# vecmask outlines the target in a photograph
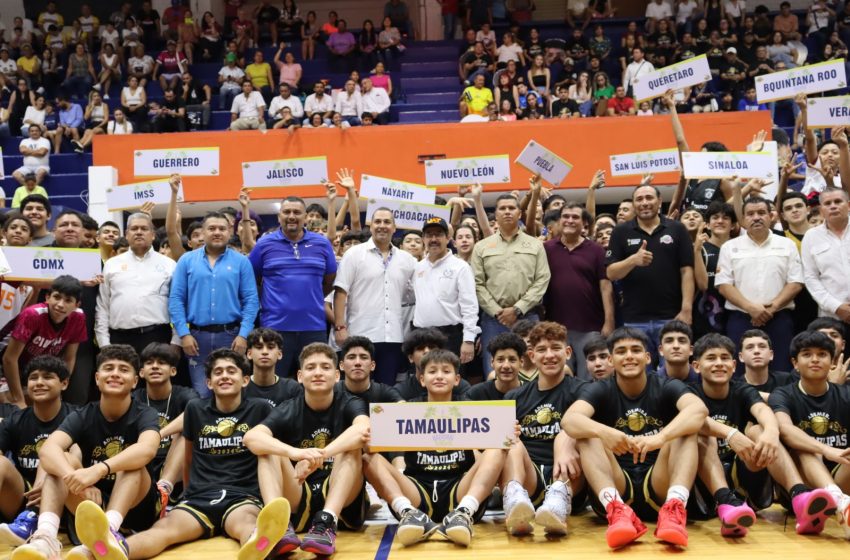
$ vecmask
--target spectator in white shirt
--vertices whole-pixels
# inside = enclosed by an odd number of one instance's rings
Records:
[[[347,80],[343,91],[339,93],[336,99],[335,111],[341,118],[352,126],[356,126],[360,125],[360,116],[363,111],[361,94],[354,89],[356,85],[354,80]]]
[[[27,107],[23,119],[23,123],[21,129],[21,136],[25,137],[29,135],[29,126],[34,124],[39,126],[39,128],[43,128],[46,113],[45,108],[45,100],[43,96],[39,95],[35,100],[35,104]]]
[[[526,66],[526,61],[522,47],[515,42],[514,33],[506,32],[503,37],[503,44],[497,48],[493,48],[492,55],[497,58],[497,67],[502,68],[506,67],[508,62],[512,60],[516,61],[519,66]]]
[[[133,49],[133,56],[128,59],[127,66],[127,71],[128,77],[135,76],[139,81],[139,85],[144,88],[152,76],[155,65],[154,59],[149,55],[145,53],[144,45],[138,44]]]
[[[50,141],[42,137],[41,127],[37,124],[29,125],[29,137],[22,140],[19,146],[19,150],[23,157],[23,165],[13,173],[14,178],[22,185],[25,183],[24,177],[29,173],[36,173],[36,184],[42,184],[45,177],[50,174],[49,159],[51,146]]]
[[[385,89],[381,88],[375,88],[371,80],[366,77],[361,83],[361,95],[363,112],[371,115],[374,122],[381,125],[385,125],[389,122],[391,101]]]
[[[635,46],[632,50],[633,61],[627,67],[623,77],[623,84],[626,90],[627,96],[633,97],[633,83],[634,79],[648,74],[655,71],[654,65],[645,59],[645,52],[643,48]]]
[[[825,222],[807,231],[802,242],[802,262],[806,287],[819,306],[819,315],[838,318],[845,323],[850,323],[850,245],[850,228],[847,221],[850,216],[850,194],[838,188],[827,187],[819,196],[821,213]]]
[[[304,115],[304,110],[301,102],[299,98],[291,94],[291,87],[284,82],[279,84],[279,95],[273,98],[269,107],[268,116],[270,121],[268,125],[274,128],[280,128],[276,125],[283,119],[284,108],[288,108],[292,118],[296,119],[300,122]]]
[[[416,264],[413,279],[413,285],[416,301],[428,303],[415,306],[412,325],[416,328],[435,328],[445,334],[448,340],[446,347],[460,357],[462,365],[469,362],[475,357],[474,342],[480,331],[478,325],[479,309],[474,276],[471,266],[448,250],[449,232],[447,223],[441,218],[431,218],[425,222],[422,229],[427,256]]]
[[[417,261],[413,256],[393,246],[391,241],[396,229],[393,211],[386,208],[378,208],[372,215],[370,229],[373,235],[368,241],[349,249],[340,262],[335,281],[334,313],[337,344],[341,345],[348,336],[365,336],[376,344],[374,380],[386,384],[394,384],[397,373],[403,370],[406,360],[401,351],[405,327],[402,320],[404,306],[413,300],[412,279]]]
[[[241,92],[241,85],[245,78],[245,74],[243,70],[236,65],[237,59],[236,53],[230,52],[225,56],[225,65],[218,71],[218,82],[220,85],[220,109],[224,109],[232,104],[233,99]]]
[[[9,51],[7,47],[0,47],[0,87],[5,88],[12,89],[17,81],[17,64],[9,55]]]
[[[742,29],[744,17],[746,13],[746,4],[745,0],[726,0],[725,5],[725,13],[733,28],[737,27]]]
[[[107,125],[106,130],[107,134],[114,135],[121,135],[132,134],[134,130],[133,124],[127,118],[122,109],[116,108],[113,113],[113,119]]]
[[[673,12],[671,7],[666,0],[651,0],[647,6],[645,14],[646,20],[646,29],[648,34],[654,34],[657,21],[661,19],[668,19],[673,17]]]
[[[180,346],[180,340],[171,326],[168,305],[171,280],[177,264],[174,260],[153,250],[154,228],[150,215],[135,212],[128,218],[126,232],[130,250],[108,260],[103,269],[103,282],[100,286],[95,315],[95,332],[98,345],[102,348],[110,344],[130,344],[139,354],[150,342],[171,343]]]
[[[255,129],[266,130],[266,125],[264,120],[265,102],[262,96],[259,92],[255,91],[250,80],[245,80],[242,84],[242,93],[238,95],[234,98],[231,110],[231,121],[230,130],[255,130]]]
[[[801,291],[804,280],[800,256],[794,241],[771,233],[769,201],[758,197],[749,197],[743,204],[743,224],[746,228],[746,233],[721,245],[714,284],[726,301],[725,306],[728,311],[726,333],[733,341],[740,341],[744,332],[754,328],[762,329],[770,336],[774,350],[773,366],[779,370],[790,371],[789,345],[794,331],[792,312],[795,297]]]
[[[308,125],[311,121],[310,117],[315,113],[321,113],[324,124],[330,125],[332,116],[334,111],[334,103],[330,96],[325,94],[325,84],[320,81],[316,81],[313,87],[314,93],[307,97],[304,104],[305,117],[303,125]]]

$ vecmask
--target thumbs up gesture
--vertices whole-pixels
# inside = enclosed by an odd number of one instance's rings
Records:
[[[632,257],[634,259],[636,266],[640,266],[643,267],[648,266],[652,263],[653,257],[652,252],[647,250],[647,244],[646,240],[643,240],[639,249]]]

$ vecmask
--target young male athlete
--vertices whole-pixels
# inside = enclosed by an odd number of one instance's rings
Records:
[[[0,458],[0,514],[7,520],[15,519],[10,523],[0,524],[0,543],[12,546],[21,546],[34,532],[37,520],[36,505],[40,496],[46,474],[39,466],[38,452],[44,442],[59,426],[74,407],[62,401],[61,394],[67,386],[70,375],[64,361],[54,356],[37,356],[26,365],[27,392],[32,402],[32,407],[17,410],[0,423],[0,454],[11,454],[12,462],[5,457]]]
[[[832,317],[823,316],[816,319],[808,324],[807,330],[824,332],[835,344],[835,352],[829,378],[831,382],[843,385],[847,383],[848,370],[850,367],[850,357],[845,357],[845,349],[846,345],[844,324],[839,320]]]
[[[367,402],[334,388],[339,379],[336,353],[326,343],[311,343],[304,348],[299,357],[298,381],[305,387],[303,393],[277,407],[263,422],[250,430],[244,439],[244,445],[259,457],[259,481],[263,500],[266,504],[282,496],[296,506],[291,518],[294,525],[276,545],[275,554],[282,554],[298,547],[305,551],[323,555],[334,554],[337,523],[351,529],[358,529],[364,523],[366,506],[361,450],[369,439],[369,415]],[[300,542],[294,531],[302,532],[309,525],[309,532]]]
[[[686,546],[688,540],[685,508],[697,471],[697,435],[707,416],[706,406],[680,381],[646,373],[651,362],[650,343],[642,331],[631,328],[618,328],[608,339],[616,376],[603,381],[586,384],[560,424],[571,437],[577,439],[582,468],[590,486],[598,495],[598,501],[591,498],[595,511],[606,514],[609,526],[605,538],[611,548],[619,548],[634,541],[647,531],[637,515],[644,519],[657,518],[656,537],[671,544]],[[667,495],[662,507],[660,497]]]
[[[834,511],[838,522],[850,539],[850,476],[848,435],[847,431],[850,426],[850,394],[842,387],[829,382],[828,377],[835,350],[834,342],[824,333],[817,331],[805,331],[792,338],[790,350],[792,364],[800,374],[800,381],[776,389],[771,393],[768,402],[778,418],[781,439],[791,454],[804,480],[813,487],[825,488],[831,495],[834,501],[830,507],[821,512],[820,523],[824,522],[827,515]]]
[[[471,387],[464,396],[465,400],[473,401],[488,400],[502,400],[508,392],[520,386],[519,371],[527,351],[526,343],[521,337],[511,332],[504,332],[491,339],[488,345],[488,351],[491,357],[491,366],[494,373],[494,378]]]
[[[183,413],[189,401],[199,396],[193,388],[172,384],[171,380],[176,374],[180,359],[176,347],[170,344],[154,342],[145,347],[140,357],[141,368],[139,374],[145,385],[134,390],[133,396],[137,401],[153,408],[158,413],[160,431]],[[183,482],[183,467],[185,455],[185,446],[180,433],[173,437],[161,435],[161,442],[155,458],[148,466],[149,472],[159,488],[163,502],[163,515],[169,498],[177,485]]]
[[[403,473],[378,454],[370,455],[365,470],[366,477],[380,495],[385,499],[400,522],[397,533],[399,541],[406,546],[428,539],[437,529],[452,541],[463,546],[469,546],[473,533],[472,525],[482,518],[486,507],[481,507],[489,498],[502,470],[505,452],[500,449],[489,449],[482,452],[467,450],[433,450],[409,451],[404,453],[405,468]],[[460,380],[460,360],[450,351],[438,349],[427,353],[421,360],[422,382],[427,392],[426,399],[417,398],[412,402],[449,402],[455,399],[452,392]],[[441,527],[433,522],[433,518],[442,519]]]
[[[368,338],[360,336],[351,336],[344,341],[340,348],[341,360],[339,366],[344,378],[337,383],[337,388],[347,394],[361,398],[368,403],[399,402],[404,399],[394,387],[372,380],[372,374],[375,369],[375,362],[373,358],[375,351],[374,345]]]
[[[586,361],[586,368],[593,381],[598,381],[609,378],[614,375],[614,369],[610,359],[610,354],[605,337],[600,334],[596,334],[588,339],[584,347],[584,354]]]
[[[39,452],[40,467],[47,473],[42,489],[37,528],[28,543],[15,549],[10,557],[16,560],[52,559],[58,556],[62,546],[57,537],[60,519],[64,506],[78,515],[99,503],[105,507],[108,521],[106,541],[99,541],[93,550],[78,546],[67,555],[69,559],[87,559],[94,553],[103,558],[103,552],[119,549],[123,544],[123,538],[119,532],[121,528],[139,531],[146,529],[158,518],[161,506],[159,494],[146,468],[154,458],[160,443],[158,415],[155,410],[133,399],[131,394],[138,380],[139,358],[131,346],[117,344],[102,348],[97,358],[95,380],[101,395],[100,399],[70,413],[44,443]],[[100,527],[84,523],[77,526],[77,535],[83,543],[95,544],[95,536],[101,537]],[[78,462],[68,451],[75,443],[80,449],[82,460]]]
[[[394,386],[404,400],[408,401],[414,398],[423,398],[427,397],[427,392],[421,382],[421,370],[420,365],[422,357],[430,351],[437,349],[444,349],[447,342],[446,336],[438,330],[433,328],[422,328],[413,330],[406,335],[402,345],[402,351],[408,358],[411,364],[411,372],[406,379],[398,383]],[[469,390],[471,386],[466,380],[462,379],[454,391],[455,396],[459,398]]]
[[[771,370],[770,366],[773,356],[772,342],[768,334],[760,329],[751,329],[744,332],[740,340],[738,358],[744,367],[744,381],[757,389],[765,401],[775,388],[789,384],[794,381],[794,376],[788,372]]]
[[[247,357],[250,361],[253,369],[249,383],[245,390],[245,396],[249,398],[262,398],[266,400],[274,407],[299,394],[302,389],[299,383],[293,379],[276,375],[275,370],[277,362],[282,359],[283,340],[281,335],[275,330],[267,328],[258,328],[251,331],[247,338]]]
[[[520,430],[520,442],[510,449],[502,475],[503,497],[506,530],[513,535],[524,535],[533,532],[532,522],[542,526],[547,534],[566,535],[567,522],[573,503],[580,504],[585,500],[577,495],[585,486],[574,439],[561,430],[561,421],[564,413],[575,401],[584,382],[564,374],[564,366],[572,352],[568,342],[566,328],[555,322],[540,322],[533,327],[527,336],[528,354],[539,375],[508,393],[503,398],[516,401],[516,415]]]
[[[93,504],[79,509],[76,521],[78,527],[88,527],[86,546],[95,552],[100,543],[106,543],[108,554],[96,553],[96,558],[108,560],[144,559],[154,557],[171,545],[211,537],[221,532],[244,545],[239,554],[239,560],[263,560],[286,529],[290,505],[283,499],[270,502],[262,518],[257,519],[261,506],[257,481],[257,458],[242,445],[244,434],[268,415],[272,407],[262,399],[246,399],[241,395],[250,375],[249,365],[242,355],[229,349],[223,348],[211,352],[205,364],[207,384],[212,393],[211,398],[191,400],[183,414],[183,435],[186,447],[186,464],[187,482],[183,500],[149,529],[129,537],[122,548],[110,547],[108,520],[102,510]],[[271,535],[264,541],[251,538],[256,525],[264,535]]]

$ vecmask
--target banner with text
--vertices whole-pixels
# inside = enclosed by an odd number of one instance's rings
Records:
[[[558,187],[572,169],[573,165],[547,149],[532,139],[526,146],[517,158],[515,162],[535,174],[539,174],[545,180],[555,186]]]
[[[439,450],[509,449],[515,438],[515,400],[505,401],[459,401],[437,402],[374,403],[370,405],[371,438],[370,451],[405,450]]]
[[[609,156],[612,176],[618,176],[652,174],[680,171],[681,166],[678,148],[667,149],[616,155]]]
[[[221,165],[218,147],[196,147],[192,148],[181,148],[146,150],[135,150],[134,155],[134,175],[138,177],[159,177],[176,173],[186,176],[216,176],[220,174]]]
[[[800,93],[810,94],[839,89],[846,87],[846,73],[843,59],[836,59],[756,77],[755,83],[758,103],[764,103],[794,97]]]
[[[436,196],[436,190],[421,185],[363,174],[361,178],[359,196],[363,198],[393,200],[418,203],[433,204]]]
[[[153,181],[143,182],[107,188],[107,206],[109,212],[131,210],[141,207],[144,203],[149,202],[156,204],[169,204],[171,195],[171,189],[168,179],[162,179]],[[177,202],[184,202],[182,182],[177,193]]]
[[[396,228],[401,229],[410,229],[421,230],[425,221],[433,217],[439,217],[450,223],[451,210],[449,206],[417,203],[410,203],[397,200],[381,199],[369,199],[366,214],[366,225],[370,225],[373,214],[378,208],[387,208],[393,212]]]
[[[282,160],[273,160],[242,163],[243,186],[260,188],[271,187],[285,187],[319,185],[327,181],[328,174],[327,167],[327,158],[323,156]]]
[[[830,128],[840,126],[846,126],[850,125],[850,95],[840,96],[816,98],[809,98],[807,101],[808,105],[807,110],[807,128]]]
[[[632,80],[635,103],[661,96],[668,90],[675,90],[710,81],[712,77],[706,54],[703,54],[660,69]]]
[[[504,184],[510,183],[510,162],[508,154],[500,155],[461,158],[428,160],[425,164],[426,176],[426,185],[431,186],[472,184],[479,182],[483,184],[491,184],[495,183]]]
[[[2,251],[11,272],[5,275],[5,280],[26,281],[33,281],[52,280],[59,276],[70,275],[82,281],[93,280],[97,275],[101,274],[102,266],[100,251],[96,249],[76,249],[45,247],[3,247]]]
[[[682,157],[682,164],[685,177],[689,179],[729,178],[735,176],[742,179],[748,179],[757,178],[767,180],[776,180],[776,159],[773,154],[766,152],[683,152]]]

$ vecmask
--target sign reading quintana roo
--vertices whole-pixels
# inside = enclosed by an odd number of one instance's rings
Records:
[[[138,150],[134,151],[134,176],[139,177],[160,177],[176,173],[186,176],[215,176],[220,174],[220,156],[218,147],[192,147],[190,148],[181,148]]]
[[[846,86],[846,73],[843,58],[823,62],[756,77],[755,83],[758,103],[763,103],[793,97],[800,93],[809,94],[840,89]]]
[[[612,176],[640,175],[679,171],[681,167],[678,148],[614,155],[609,156]]]
[[[433,204],[436,196],[436,190],[420,185],[380,177],[365,175],[361,176],[359,196],[363,198],[385,199],[428,204]]]
[[[500,155],[446,159],[438,159],[426,161],[425,165],[426,175],[426,185],[431,186],[471,184],[478,182],[484,184],[493,183],[506,184],[510,182],[510,162],[508,154]]]
[[[246,162],[242,164],[243,182],[243,187],[284,187],[318,185],[324,183],[328,176],[326,157],[322,156],[281,160],[272,160],[252,162]]]
[[[82,281],[92,280],[101,273],[102,265],[100,252],[96,249],[77,249],[46,247],[3,247],[2,251],[12,272],[5,275],[5,280],[29,281],[52,280],[61,275],[70,275]]]
[[[809,98],[807,101],[808,105],[807,110],[807,128],[830,128],[838,126],[845,126],[850,125],[850,95],[840,96],[817,98]]]
[[[539,174],[546,181],[557,187],[571,171],[573,166],[568,162],[533,140],[531,140],[516,159],[516,163],[522,166],[535,174]]]
[[[768,152],[683,152],[682,157],[682,164],[685,177],[689,179],[729,178],[735,176],[742,179],[748,179],[757,178],[767,180],[776,180],[776,160],[774,155]]]
[[[450,223],[450,206],[445,206],[429,204],[403,202],[398,200],[382,199],[369,199],[366,214],[366,225],[370,225],[374,212],[380,208],[387,208],[393,212],[396,227],[400,229],[421,229],[424,222],[433,217],[439,217]]]
[[[109,212],[135,209],[141,207],[144,203],[149,202],[156,204],[169,204],[171,195],[171,189],[168,179],[162,179],[153,181],[136,183],[127,185],[112,187],[107,189],[107,206]],[[177,201],[181,203],[184,199],[181,182],[177,196]]]
[[[505,401],[459,401],[437,402],[375,403],[370,405],[371,438],[370,451],[399,450],[508,449],[515,439],[515,400]]]
[[[668,90],[675,90],[705,82],[710,81],[712,77],[706,55],[705,54],[665,67],[633,80],[634,96],[636,103],[661,96]]]

